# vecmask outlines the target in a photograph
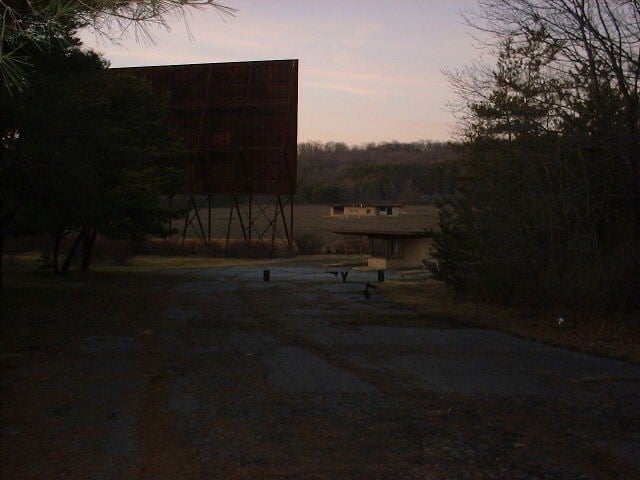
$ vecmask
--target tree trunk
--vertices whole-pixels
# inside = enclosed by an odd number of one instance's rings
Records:
[[[83,241],[82,258],[81,267],[81,271],[88,272],[90,268],[90,264],[97,235],[96,229],[90,229],[92,230],[87,230],[87,234],[84,235]]]
[[[635,217],[635,231],[636,239],[640,239],[640,164],[639,160],[640,154],[640,145],[638,128],[639,104],[637,94],[628,100],[627,109],[627,124],[629,133],[630,143],[628,150],[629,159],[628,160],[632,178],[630,187],[631,192]]]
[[[3,282],[3,257],[4,237],[5,239],[4,233],[2,229],[2,227],[0,227],[0,289],[2,288]]]
[[[76,252],[81,240],[86,236],[86,230],[82,229],[78,234],[71,248],[68,253],[64,262],[60,270],[60,274],[66,274],[68,271]]]
[[[58,265],[58,261],[60,245],[63,238],[64,238],[64,234],[60,232],[55,234],[53,242],[52,261],[52,265],[54,274],[58,275],[60,272]]]

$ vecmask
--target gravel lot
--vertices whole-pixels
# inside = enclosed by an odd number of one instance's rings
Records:
[[[157,288],[151,307],[159,312],[154,324],[140,324],[134,315],[123,320],[117,307],[111,315],[118,328],[106,323],[74,331],[70,346],[3,351],[1,478],[14,479],[402,479],[640,479],[640,366],[555,348],[491,331],[420,319],[424,326],[415,327],[418,313],[386,301],[380,289],[369,288],[369,300],[363,294],[366,283],[377,284],[376,272],[350,271],[346,283],[318,263],[301,265],[291,262],[266,266],[218,268],[172,272],[171,281]],[[262,281],[265,268],[270,269],[270,282]]]

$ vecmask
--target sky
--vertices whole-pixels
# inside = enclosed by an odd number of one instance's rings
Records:
[[[234,16],[225,16],[210,8],[201,10],[189,9],[185,19],[172,19],[169,32],[151,26],[154,42],[145,41],[132,34],[114,43],[90,30],[83,31],[81,37],[86,45],[102,53],[113,67],[290,59],[299,59],[299,92],[298,141],[342,142],[352,145],[395,141],[408,142],[421,140],[444,141],[451,140],[456,122],[447,105],[456,98],[443,73],[471,63],[481,55],[460,13],[476,6],[474,0],[221,0],[224,4],[237,10]]]

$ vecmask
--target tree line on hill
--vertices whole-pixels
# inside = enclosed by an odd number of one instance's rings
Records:
[[[348,146],[344,143],[330,142],[309,142],[298,144],[298,193],[296,199],[298,203],[311,203],[392,202],[422,204],[431,203],[438,198],[454,194],[460,172],[460,146],[452,143],[422,141],[409,143],[372,143],[360,146]]]

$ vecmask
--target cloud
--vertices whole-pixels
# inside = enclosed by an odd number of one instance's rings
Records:
[[[356,85],[339,83],[319,82],[310,81],[303,84],[303,88],[314,88],[324,90],[329,90],[342,92],[361,96],[372,97],[389,95],[390,92],[385,90],[362,87]]]
[[[348,70],[338,70],[315,68],[306,69],[303,64],[301,68],[301,88],[314,88],[345,92],[360,96],[381,97],[425,98],[449,89],[449,84],[440,72],[429,73],[418,76],[406,76]]]
[[[155,46],[138,45],[134,39],[123,40],[121,48],[107,43],[99,47],[114,66],[154,65],[296,58],[300,60],[300,131],[305,137],[352,142],[416,138],[443,138],[450,115],[443,113],[446,102],[454,96],[441,70],[467,64],[476,54],[455,10],[476,0],[457,0],[450,2],[429,2],[378,0],[374,2],[346,2],[342,0],[299,0],[289,2],[268,0],[228,0],[232,6],[241,8],[238,15],[222,21],[216,13],[207,9],[187,16],[188,30],[177,20],[171,32],[157,31]],[[95,43],[89,35],[88,44]]]

